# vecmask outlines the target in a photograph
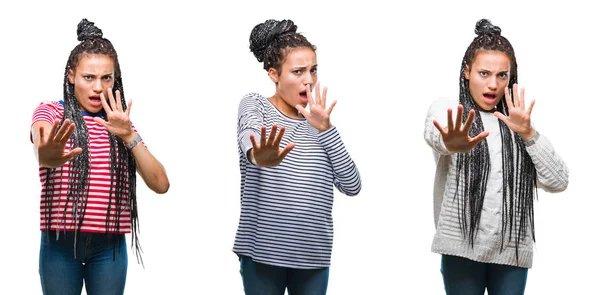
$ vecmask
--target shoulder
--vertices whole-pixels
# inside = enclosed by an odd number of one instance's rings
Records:
[[[64,108],[62,104],[58,101],[44,100],[38,104],[34,111],[33,116],[34,117],[56,118],[60,118],[64,112]]]

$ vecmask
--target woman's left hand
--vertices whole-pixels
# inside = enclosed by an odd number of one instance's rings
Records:
[[[534,137],[535,131],[531,125],[531,121],[530,119],[532,110],[536,100],[532,100],[528,108],[525,110],[524,88],[521,88],[519,94],[516,82],[513,86],[513,98],[511,99],[508,87],[505,88],[505,98],[508,108],[509,115],[508,117],[501,113],[496,111],[494,114],[497,118],[501,120],[514,132],[520,135],[524,141],[526,141]]]
[[[116,136],[118,136],[126,143],[131,141],[135,136],[130,120],[130,113],[132,102],[130,99],[128,102],[127,108],[124,112],[121,102],[120,92],[116,90],[116,98],[113,96],[111,87],[108,90],[108,98],[107,100],[102,92],[100,95],[102,104],[107,116],[108,121],[106,121],[100,117],[94,117],[94,120],[105,127],[109,132]]]
[[[320,91],[320,85],[317,81],[316,88],[316,95],[314,99],[313,99],[310,87],[308,84],[306,87],[308,101],[308,105],[310,108],[310,112],[300,105],[296,105],[296,109],[308,120],[309,124],[321,132],[324,132],[332,127],[330,120],[330,115],[336,103],[334,100],[329,107],[330,108],[326,108],[326,100],[327,88],[325,87],[321,96]]]

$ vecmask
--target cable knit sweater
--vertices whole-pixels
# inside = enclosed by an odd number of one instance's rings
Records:
[[[433,124],[434,119],[444,127],[447,127],[447,108],[452,108],[455,115],[458,104],[458,100],[438,99],[430,106],[425,123],[424,134],[425,141],[433,150],[436,167],[434,186],[434,218],[436,226],[436,231],[432,245],[432,251],[436,253],[459,256],[480,262],[502,264],[531,268],[533,257],[533,243],[529,229],[526,238],[519,246],[519,262],[515,259],[515,237],[507,245],[508,235],[505,235],[504,249],[500,251],[502,239],[501,231],[502,227],[502,142],[498,120],[492,113],[480,112],[484,129],[490,133],[487,138],[490,158],[490,172],[482,209],[480,223],[473,246],[470,245],[468,239],[464,238],[460,228],[457,202],[453,199],[457,190],[456,179],[457,175],[456,154],[447,151],[440,133]],[[569,172],[567,166],[555,151],[549,140],[541,134],[534,144],[525,148],[530,156],[537,172],[537,187],[549,192],[561,192],[567,188]]]

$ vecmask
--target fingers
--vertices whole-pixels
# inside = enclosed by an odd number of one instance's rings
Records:
[[[509,88],[507,86],[504,90],[505,96],[505,98],[509,111],[514,108],[514,104],[510,94]]]
[[[336,100],[334,101],[333,101],[329,108],[327,110],[327,114],[330,115],[333,109],[337,102],[337,100]]]
[[[295,144],[293,143],[289,143],[279,154],[279,158],[282,159],[295,147]]]
[[[66,119],[63,123],[62,125],[55,134],[52,134],[54,137],[51,139],[55,142],[60,142],[64,136],[67,132],[70,127],[70,120],[68,119]]]
[[[123,104],[122,106],[120,91],[118,90],[116,90],[116,96],[115,101],[116,109],[120,111],[123,111]]]
[[[464,110],[463,106],[459,104],[457,108],[457,112],[456,119],[454,123],[454,130],[461,130],[462,123],[463,119],[463,110]]]
[[[282,127],[276,137],[274,143],[273,141],[273,146],[279,147],[281,140],[285,132],[285,127]]]
[[[296,104],[296,110],[297,108],[298,112],[304,116],[304,118],[308,118],[309,116],[309,115],[305,108],[298,104],[297,106]],[[310,102],[310,99],[309,100]]]
[[[259,146],[257,144],[253,134],[250,135],[250,140],[252,144],[254,150],[260,149],[259,148]]]
[[[475,111],[470,109],[468,117],[464,125],[460,130],[461,131],[469,131],[474,120],[475,115]]]
[[[79,148],[76,148],[67,153],[64,157],[67,158],[67,161],[71,161],[72,159],[78,155],[83,151],[82,148],[78,147]]]
[[[535,99],[533,100],[532,100],[529,107],[527,112],[528,112],[529,115],[531,115],[532,110],[535,103]]]
[[[101,101],[103,108],[108,116],[112,111],[112,110],[108,104],[107,100],[103,93],[100,94],[101,100]]]
[[[263,147],[266,145],[266,127],[264,126],[262,126],[261,131],[261,133],[260,146]]]
[[[276,135],[277,131],[277,126],[275,123],[271,128],[270,134],[269,134],[268,138],[267,145],[272,145]]]
[[[108,98],[109,103],[111,110],[116,111],[117,109],[115,102],[115,100],[112,92],[112,88],[108,88],[107,92]]]
[[[454,129],[454,125],[452,115],[452,110],[450,107],[447,112],[447,128],[449,133],[453,131]]]
[[[494,111],[494,116],[499,119],[503,121],[505,123],[507,123],[507,119],[505,115],[500,112],[496,111],[495,113]]]
[[[445,129],[446,128],[444,128],[435,120],[433,120],[433,123],[434,125],[439,131],[444,137],[447,133]]]
[[[94,117],[93,120],[98,123],[102,125],[106,128],[107,128],[108,122],[103,119],[104,118],[98,117]]]
[[[519,99],[519,104],[522,109],[524,109],[525,105],[525,100],[524,95],[525,97],[524,93],[525,89],[523,88],[521,88],[519,94],[520,92]]]
[[[329,88],[325,87],[324,86],[323,91],[321,99],[321,104],[324,109],[325,109],[327,105],[326,102],[327,91],[328,89]]]
[[[132,100],[130,99],[128,102],[127,106],[127,110],[125,112],[128,118],[129,116],[130,118],[130,112],[132,104]]]
[[[313,99],[310,85],[306,85],[306,90],[308,102],[308,103],[311,107],[314,103]]]
[[[486,138],[489,134],[489,132],[488,131],[484,131],[475,137],[471,139],[471,144],[472,142],[473,146],[477,145],[479,142]]]
[[[59,137],[59,141],[61,145],[65,145],[74,132],[75,130],[75,125],[74,123],[70,123],[66,131],[60,139]],[[66,120],[65,122],[65,126],[67,124]]]
[[[324,105],[322,103],[321,99],[320,84],[318,81],[316,84],[315,104],[316,104],[320,105],[324,107]]]

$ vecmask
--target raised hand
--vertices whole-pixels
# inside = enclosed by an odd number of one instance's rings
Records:
[[[462,153],[470,151],[475,146],[489,135],[489,132],[485,131],[482,132],[473,138],[469,136],[469,131],[472,125],[476,111],[471,110],[464,125],[462,125],[463,106],[459,104],[457,111],[456,121],[453,123],[452,116],[452,109],[448,109],[448,113],[447,117],[448,123],[448,127],[444,128],[434,119],[433,123],[440,132],[447,150],[450,152],[455,152]]]
[[[132,102],[130,99],[128,102],[128,106],[126,111],[124,111],[121,102],[120,92],[116,90],[116,98],[113,96],[111,87],[108,90],[108,99],[105,99],[104,94],[101,92],[101,101],[104,109],[107,115],[108,121],[105,120],[99,117],[94,117],[94,120],[105,127],[111,134],[121,137],[126,142],[130,142],[135,136],[130,120],[130,113]]]
[[[253,159],[256,165],[262,167],[273,167],[279,165],[287,154],[294,148],[295,144],[291,143],[286,146],[282,151],[279,147],[281,140],[285,132],[285,127],[282,127],[277,134],[277,125],[274,124],[267,139],[265,126],[262,127],[261,132],[260,145],[257,144],[253,135],[250,135],[250,139],[254,148],[249,152],[251,153],[250,158]]]
[[[39,126],[39,143],[37,147],[38,161],[41,166],[51,168],[56,168],[63,165],[82,152],[82,149],[78,147],[68,152],[65,152],[65,146],[75,129],[75,124],[70,122],[67,118],[59,129],[58,126],[60,120],[54,121],[48,135],[46,135],[43,126]]]
[[[317,82],[316,87],[316,94],[314,99],[313,99],[310,87],[308,84],[306,87],[308,101],[308,105],[310,108],[310,112],[300,105],[296,105],[296,109],[306,118],[310,125],[317,129],[320,132],[324,132],[332,127],[330,120],[330,115],[337,101],[333,101],[329,108],[326,107],[326,102],[327,88],[325,87],[321,96],[320,91],[320,83]]]
[[[505,90],[505,97],[508,108],[509,115],[508,117],[499,112],[495,112],[494,115],[501,120],[514,132],[518,134],[526,141],[532,138],[535,134],[535,130],[532,128],[530,119],[532,110],[536,100],[532,100],[528,108],[525,110],[524,88],[520,88],[520,93],[518,93],[518,86],[515,82],[513,86],[513,96],[511,100],[508,86]]]

